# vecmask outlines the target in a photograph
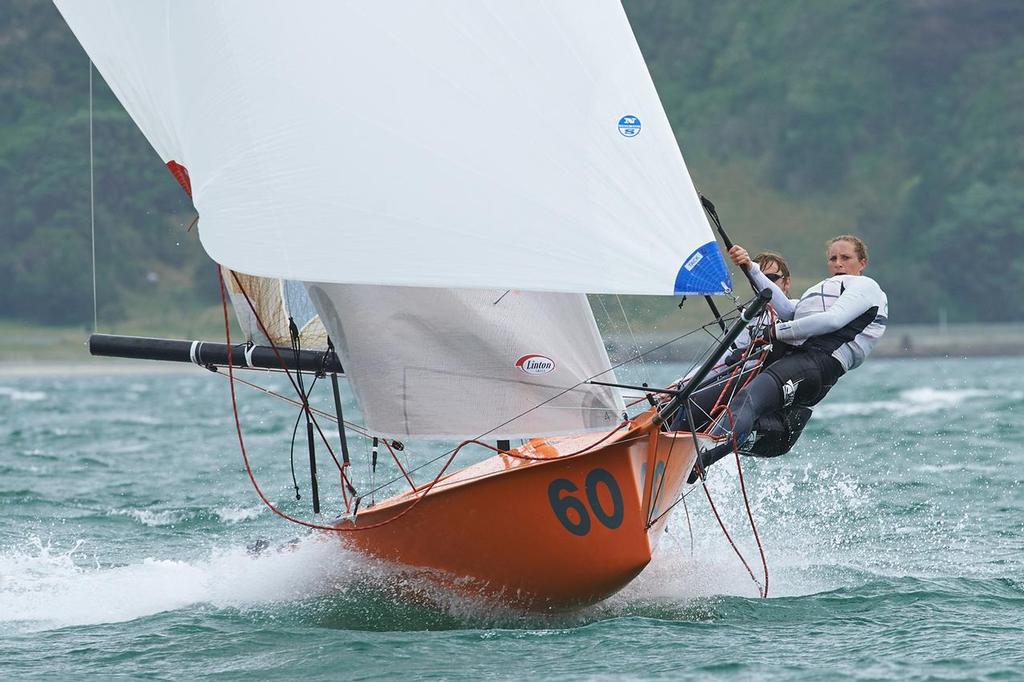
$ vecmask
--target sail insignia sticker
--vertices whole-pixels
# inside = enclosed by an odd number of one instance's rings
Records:
[[[516,366],[525,373],[531,375],[536,375],[547,374],[555,369],[555,365],[554,361],[545,356],[537,354],[530,354],[520,357],[516,362]]]
[[[626,137],[635,137],[641,132],[641,123],[638,117],[632,115],[622,116],[618,123],[618,129],[621,134]]]
[[[684,265],[686,270],[692,272],[694,268],[698,265],[703,258],[703,254],[697,251],[688,259]]]

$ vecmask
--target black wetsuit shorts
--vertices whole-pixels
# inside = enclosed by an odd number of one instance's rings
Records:
[[[788,351],[784,356],[767,366],[762,372],[773,377],[778,383],[779,389],[782,393],[782,407],[793,405],[811,407],[821,401],[832,387],[845,372],[840,362],[830,354],[816,350],[804,350],[798,346]]]

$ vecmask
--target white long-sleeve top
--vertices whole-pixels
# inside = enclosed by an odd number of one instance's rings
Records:
[[[885,331],[888,314],[887,295],[872,278],[861,275],[838,275],[828,278],[809,288],[797,302],[790,300],[755,267],[751,267],[757,283],[771,287],[773,296],[772,301],[781,322],[776,324],[776,338],[791,345],[817,349],[829,353],[838,360],[845,370],[856,368],[866,359]]]

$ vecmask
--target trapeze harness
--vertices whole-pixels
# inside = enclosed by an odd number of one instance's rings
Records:
[[[886,295],[874,280],[865,276],[839,275],[828,278],[811,287],[795,303],[761,273],[756,264],[752,264],[751,271],[757,286],[772,289],[772,303],[780,319],[775,328],[776,344],[767,367],[736,395],[732,407],[732,419],[719,419],[709,433],[714,436],[734,435],[736,444],[743,444],[755,428],[799,435],[810,414],[810,408],[820,401],[842,375],[862,364],[883,334],[887,323],[888,308]],[[701,465],[704,469],[733,450],[733,439],[729,440],[701,454]],[[783,445],[787,451],[796,437],[791,437],[790,442],[775,444],[774,450]],[[752,454],[761,454],[755,442]],[[773,419],[791,423],[774,424]]]

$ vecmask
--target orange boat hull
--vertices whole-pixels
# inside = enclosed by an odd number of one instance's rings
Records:
[[[695,460],[694,440],[689,433],[661,433],[652,423],[653,412],[648,412],[617,433],[531,441],[513,452],[536,459],[499,455],[444,477],[425,495],[413,491],[393,497],[359,513],[353,525],[364,530],[341,534],[349,545],[374,557],[429,570],[430,579],[456,589],[535,609],[564,609],[594,603],[618,591],[638,575],[649,562],[666,520],[658,517],[678,499],[683,483]],[[657,508],[650,514],[651,491],[659,489]],[[352,528],[352,519],[337,525]]]

